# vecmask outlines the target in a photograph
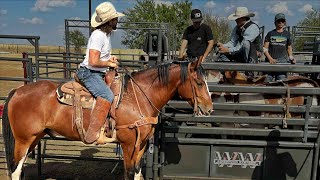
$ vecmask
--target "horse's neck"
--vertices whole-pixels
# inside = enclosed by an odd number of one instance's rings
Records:
[[[140,74],[136,76],[134,76],[135,81],[140,87],[142,91],[143,91],[142,96],[146,96],[147,99],[159,110],[174,96],[177,90],[178,86],[180,82],[180,78],[179,74],[178,76],[174,73],[169,76],[168,84],[166,85],[161,83],[155,72],[153,73]]]

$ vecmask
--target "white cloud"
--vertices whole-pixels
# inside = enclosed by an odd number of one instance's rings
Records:
[[[3,9],[0,9],[0,17],[2,15],[6,15],[7,14],[7,10]]]
[[[309,4],[305,4],[302,8],[299,9],[300,12],[302,12],[306,13],[312,11],[314,11],[312,7],[313,6]]]
[[[287,2],[279,2],[277,3],[272,6],[267,6],[266,9],[269,13],[277,14],[278,13],[283,13],[288,15],[293,16],[293,15],[292,11],[290,11],[287,5]]]
[[[225,6],[224,10],[227,14],[228,13],[232,10],[234,10],[235,6],[236,5],[231,5],[226,7]]]
[[[42,19],[37,17],[33,17],[32,19],[20,18],[19,19],[21,23],[26,24],[43,24],[43,20]]]
[[[208,1],[205,5],[206,8],[214,8],[216,5],[217,4],[213,1]]]
[[[58,7],[66,7],[75,6],[76,4],[75,0],[37,0],[33,8],[31,9],[34,11],[38,11],[45,12],[49,11],[53,8]]]
[[[173,4],[169,1],[157,0],[154,1],[156,5],[160,5],[164,4],[165,5],[170,6]]]

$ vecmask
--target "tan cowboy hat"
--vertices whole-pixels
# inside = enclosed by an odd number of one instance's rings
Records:
[[[228,16],[228,19],[231,20],[235,20],[242,17],[253,17],[256,15],[253,13],[249,13],[247,8],[245,7],[237,7],[235,11],[236,12]]]
[[[109,2],[105,2],[100,4],[96,7],[95,13],[92,15],[91,22],[91,26],[93,27],[97,27],[115,18],[124,16],[126,16],[122,13],[117,12],[113,5]]]

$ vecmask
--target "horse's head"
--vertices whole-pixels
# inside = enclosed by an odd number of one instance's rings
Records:
[[[195,61],[188,64],[187,69],[186,68],[184,69],[182,65],[181,68],[181,79],[182,83],[181,84],[178,88],[178,94],[184,99],[192,106],[194,107],[194,110],[197,115],[209,115],[211,112],[213,108],[212,102],[208,88],[206,80],[204,75],[204,71],[200,65],[200,60],[197,61]],[[184,78],[183,74],[188,74]]]

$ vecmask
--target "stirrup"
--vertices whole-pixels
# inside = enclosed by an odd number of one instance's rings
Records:
[[[105,145],[105,144],[117,141],[116,136],[116,131],[114,130],[111,138],[107,137],[105,131],[104,127],[103,126],[100,130],[100,133],[98,134],[99,136],[95,142],[96,145]]]

